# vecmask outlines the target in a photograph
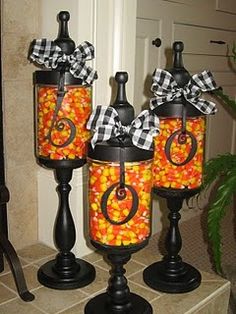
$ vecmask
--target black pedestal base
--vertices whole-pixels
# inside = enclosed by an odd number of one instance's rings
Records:
[[[191,291],[195,289],[200,285],[201,281],[201,275],[197,269],[190,265],[182,261],[181,268],[176,271],[172,270],[167,270],[165,261],[161,261],[153,264],[148,267],[144,270],[143,277],[145,283],[150,287],[156,290],[168,293],[182,293]]]
[[[80,288],[86,286],[92,282],[95,278],[95,268],[89,263],[85,261],[80,259],[76,259],[75,262],[77,266],[78,271],[67,277],[65,276],[62,277],[60,273],[55,271],[55,267],[56,259],[48,262],[41,266],[38,271],[38,279],[41,284],[47,287],[60,290],[66,290]]]
[[[106,292],[95,297],[88,302],[85,308],[84,314],[89,314],[125,314],[152,314],[153,312],[151,305],[144,299],[141,297],[133,293],[130,294],[130,301],[132,305],[131,309],[124,312],[124,308],[119,311],[115,311],[115,312],[111,311],[108,306],[108,296]]]

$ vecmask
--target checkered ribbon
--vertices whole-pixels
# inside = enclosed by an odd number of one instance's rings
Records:
[[[131,137],[133,144],[139,148],[147,150],[153,150],[153,137],[158,134],[159,128],[159,119],[151,111],[147,110],[142,111],[137,117],[137,118],[132,121],[131,125],[127,126],[122,125],[117,112],[114,107],[101,106],[97,106],[95,110],[92,113],[87,124],[87,129],[94,131],[93,136],[91,140],[91,144],[94,149],[96,143],[106,141],[110,139],[110,138],[119,137],[122,139],[123,136],[127,134]]]
[[[214,114],[217,110],[214,103],[200,98],[201,93],[211,91],[216,89],[217,87],[212,74],[210,71],[203,71],[202,73],[193,75],[187,84],[182,88],[180,88],[172,75],[168,72],[164,70],[160,69],[156,69],[153,78],[153,83],[151,89],[155,96],[155,97],[150,100],[150,108],[153,110],[158,106],[166,102],[169,102],[183,95],[185,99],[189,102],[204,114]]]
[[[69,70],[71,74],[75,77],[80,79],[88,84],[92,84],[93,80],[97,78],[97,73],[90,67],[86,65],[86,61],[90,60],[94,58],[94,46],[90,43],[86,41],[82,43],[76,48],[72,54],[68,55],[64,54],[61,48],[52,41],[45,39],[36,39],[33,43],[32,50],[29,56],[30,59],[39,64],[43,65],[47,68],[56,69],[61,63],[65,63],[67,62],[70,66]]]

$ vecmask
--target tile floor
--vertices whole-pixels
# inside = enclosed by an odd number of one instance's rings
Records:
[[[126,276],[128,279],[130,290],[142,296],[152,304],[154,314],[188,314],[192,313],[205,314],[225,314],[229,296],[229,282],[213,273],[207,252],[207,247],[201,234],[201,218],[199,217],[181,224],[181,232],[183,240],[183,247],[181,254],[184,260],[197,267],[202,272],[202,282],[199,288],[192,292],[181,294],[168,294],[156,292],[145,285],[142,279],[142,273],[144,268],[151,263],[161,259],[157,243],[160,235],[155,235],[151,240],[148,246],[141,251],[133,255],[132,259],[126,266]],[[97,272],[95,281],[88,286],[80,289],[63,291],[50,289],[43,286],[37,281],[37,271],[38,267],[55,256],[55,251],[37,242],[36,244],[18,251],[18,255],[22,264],[28,288],[35,296],[35,300],[28,303],[24,302],[18,297],[12,275],[7,264],[4,271],[0,275],[0,314],[41,314],[39,313],[52,314],[60,313],[67,314],[84,314],[83,310],[85,305],[92,296],[105,291],[109,274],[109,266],[98,253],[93,253],[82,258],[92,263],[95,267]]]

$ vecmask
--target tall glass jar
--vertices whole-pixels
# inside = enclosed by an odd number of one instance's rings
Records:
[[[95,242],[108,246],[126,247],[136,245],[141,243],[148,239],[150,235],[150,223],[151,215],[150,211],[152,182],[152,160],[148,160],[136,162],[125,162],[125,188],[126,197],[119,199],[117,193],[119,187],[120,169],[120,164],[117,162],[99,161],[88,158],[89,170],[89,209],[90,231],[90,238]]]
[[[65,80],[64,91],[60,100],[60,91],[58,91],[58,80],[59,72],[41,71],[36,71],[35,79],[36,81],[35,87],[36,111],[36,156],[42,160],[68,160],[85,159],[87,152],[87,142],[90,137],[90,133],[86,128],[86,124],[91,112],[91,106],[92,88],[88,85],[82,85],[80,80],[75,78],[69,73],[65,73]]]
[[[181,134],[182,123],[182,119],[173,117],[160,118],[160,134],[155,139],[155,147],[153,171],[153,185],[158,188],[186,189],[184,188],[193,189],[200,188],[202,181],[202,170],[204,155],[205,133],[205,117],[202,116],[188,117],[186,120],[186,135]],[[181,137],[186,136],[184,137],[181,142]]]

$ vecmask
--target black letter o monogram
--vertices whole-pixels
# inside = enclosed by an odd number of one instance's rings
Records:
[[[165,153],[168,160],[173,164],[177,166],[181,166],[186,164],[193,158],[196,153],[197,149],[197,141],[193,134],[190,132],[186,130],[185,132],[191,139],[191,149],[188,156],[185,161],[184,161],[180,163],[174,162],[171,157],[171,151],[170,153],[171,147],[171,146],[176,135],[182,136],[182,132],[181,130],[177,130],[169,137],[165,145]],[[179,142],[181,145],[180,141]]]
[[[101,203],[101,210],[103,214],[107,221],[114,225],[121,225],[126,223],[134,217],[137,212],[139,202],[137,193],[134,188],[130,185],[125,184],[123,188],[127,188],[131,193],[132,197],[132,205],[129,213],[125,219],[121,221],[118,222],[111,219],[108,214],[107,209],[107,202],[110,195],[113,190],[121,184],[118,182],[110,186],[102,196]]]

